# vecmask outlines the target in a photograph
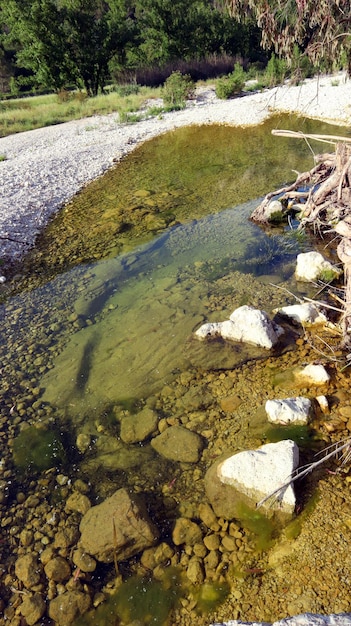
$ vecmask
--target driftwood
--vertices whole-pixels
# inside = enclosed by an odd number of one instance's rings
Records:
[[[285,131],[272,130],[272,134],[283,136],[316,140],[334,145],[335,152],[322,154],[315,156],[315,166],[308,172],[298,174],[295,182],[268,194],[251,215],[252,220],[263,223],[269,222],[269,204],[274,199],[280,199],[287,213],[292,210],[297,214],[300,221],[299,229],[311,227],[321,235],[325,232],[335,232],[337,242],[337,254],[344,267],[344,282],[345,286],[344,311],[342,319],[343,345],[345,349],[351,350],[351,138],[330,135],[314,135]]]

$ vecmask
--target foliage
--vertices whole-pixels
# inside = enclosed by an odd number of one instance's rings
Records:
[[[219,79],[216,84],[216,94],[218,98],[223,99],[228,99],[241,92],[245,84],[245,72],[240,64],[236,64],[233,72],[229,76]]]
[[[278,85],[284,82],[285,77],[286,79],[288,69],[286,61],[277,57],[274,53],[272,55],[267,65],[264,76],[266,86],[271,87]]]
[[[163,90],[163,99],[166,106],[175,109],[184,108],[186,99],[190,97],[193,91],[193,83],[189,75],[184,75],[178,71],[172,73],[165,82]]]
[[[291,61],[293,57],[296,44],[305,52],[313,64],[317,66],[323,63],[325,71],[332,68],[339,62],[342,56],[346,56],[349,72],[351,67],[351,9],[349,0],[295,0],[231,0],[223,0],[232,16],[244,21],[249,17],[255,20],[262,32],[262,44],[264,48],[269,49],[273,48],[277,54]]]
[[[103,90],[109,73],[109,62],[115,56],[122,58],[128,41],[133,38],[133,25],[129,18],[125,0],[62,0],[33,0],[29,2],[22,0],[0,0],[1,15],[3,26],[2,43],[8,47],[12,45],[16,50],[16,59],[17,65],[30,71],[37,85],[43,85],[58,91],[68,85],[74,85],[79,88],[84,87],[89,95],[96,95],[99,89]]]

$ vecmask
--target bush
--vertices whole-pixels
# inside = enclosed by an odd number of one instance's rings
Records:
[[[176,71],[171,74],[164,83],[163,92],[163,98],[165,106],[175,109],[184,108],[187,97],[188,99],[193,93],[193,83],[189,75],[183,74],[179,71]]]
[[[277,85],[282,84],[286,78],[288,74],[288,69],[287,62],[283,59],[278,58],[277,56],[273,54],[270,59],[268,63],[265,71],[264,78],[267,87],[273,87]]]
[[[216,94],[218,98],[223,99],[228,99],[241,92],[245,84],[245,73],[241,65],[237,63],[235,66],[234,71],[228,76],[224,78],[218,80],[216,86]]]

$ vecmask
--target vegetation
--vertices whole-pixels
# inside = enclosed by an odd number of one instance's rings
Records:
[[[178,71],[172,73],[165,82],[163,90],[163,96],[164,104],[172,109],[180,109],[185,107],[186,100],[193,94],[193,83],[189,75],[183,75]]]
[[[241,65],[237,63],[235,66],[234,71],[228,76],[218,80],[216,86],[216,93],[217,97],[222,99],[226,99],[230,98],[239,93],[243,90],[245,83],[245,74],[243,69]]]
[[[49,89],[58,92],[66,88],[84,89],[90,97],[104,91],[111,77],[116,82],[121,82],[121,75],[131,83],[137,72],[146,68],[161,68],[176,61],[197,62],[209,56],[241,55],[253,60],[261,56],[259,44],[259,30],[252,23],[241,25],[227,13],[218,10],[212,0],[94,0],[0,0],[0,79],[4,82],[7,75],[6,90],[15,95],[25,89]]]
[[[232,16],[244,22],[249,19],[255,21],[262,31],[262,46],[269,51],[273,48],[277,55],[291,62],[296,54],[296,44],[305,53],[313,65],[318,66],[325,70],[329,70],[338,65],[347,65],[350,74],[351,64],[351,15],[350,2],[346,0],[321,0],[317,3],[313,0],[259,0],[224,0],[225,5]]]

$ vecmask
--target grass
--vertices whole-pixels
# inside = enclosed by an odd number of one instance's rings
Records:
[[[55,94],[0,101],[0,137],[2,137],[21,132],[95,115],[105,115],[111,113],[118,113],[121,118],[139,111],[143,108],[145,101],[161,97],[161,88],[138,87],[137,93],[122,95],[115,91],[92,98],[83,98],[78,94],[72,94],[67,98],[63,98]]]

